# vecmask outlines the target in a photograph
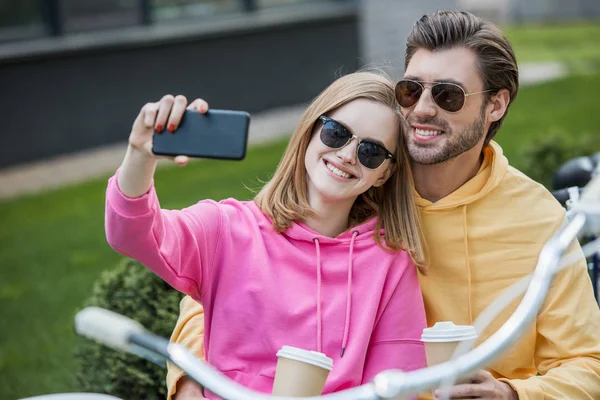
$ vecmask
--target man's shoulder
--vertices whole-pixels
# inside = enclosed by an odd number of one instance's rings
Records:
[[[494,190],[486,196],[488,204],[495,204],[498,210],[503,210],[506,212],[500,212],[506,217],[508,213],[522,221],[536,221],[545,225],[549,225],[548,228],[553,229],[557,228],[564,220],[565,216],[565,210],[549,191],[541,184],[535,181],[514,167],[509,166],[506,172]]]
[[[563,207],[559,203],[548,189],[538,182],[532,179],[515,167],[508,166],[506,173],[499,185],[499,189],[507,191],[514,196],[512,201],[527,203],[536,203],[540,202],[544,209],[552,213],[564,211]]]
[[[523,272],[528,272],[534,267],[541,248],[565,221],[565,210],[546,188],[520,171],[509,166],[504,175],[493,190],[486,195],[474,210],[478,218],[472,226],[474,236],[481,234],[487,243],[509,245],[523,262],[520,267]]]

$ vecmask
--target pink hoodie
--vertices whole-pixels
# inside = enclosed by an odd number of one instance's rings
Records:
[[[425,366],[424,348],[419,336],[427,323],[415,268],[406,252],[390,253],[377,246],[373,237],[375,218],[334,238],[325,237],[298,222],[282,234],[275,233],[269,220],[254,203],[229,199],[218,202],[206,200],[182,210],[161,210],[154,188],[140,198],[131,199],[121,194],[114,176],[108,181],[105,225],[108,242],[116,251],[140,261],[176,289],[191,296],[203,304],[205,311],[205,353],[207,361],[227,376],[248,387],[263,392],[271,392],[276,364],[276,353],[284,344],[322,352],[334,359],[334,368],[325,385],[324,393],[331,393],[370,381],[378,373],[387,369],[414,370]]]

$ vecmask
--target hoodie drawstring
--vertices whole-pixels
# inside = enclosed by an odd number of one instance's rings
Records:
[[[467,270],[468,288],[468,302],[469,324],[473,325],[472,300],[472,293],[471,295],[472,287],[472,281],[470,265],[469,260],[468,241],[467,234],[467,226],[468,228],[467,219],[467,206],[464,204],[462,208],[463,212],[463,219],[464,239],[466,263]]]
[[[352,287],[353,265],[353,252],[355,239],[359,232],[355,230],[352,235],[350,245],[348,266],[347,297],[345,319],[344,330],[340,354],[340,358],[343,357],[347,344],[349,334],[352,299]],[[317,297],[316,301],[317,315],[317,351],[322,353],[322,272],[320,248],[320,243],[318,238],[314,238],[317,260]]]
[[[354,243],[355,239],[359,232],[355,230],[352,235],[350,246],[349,255],[348,272],[347,295],[346,315],[345,320],[344,333],[343,337],[341,350],[340,354],[340,358],[343,357],[347,343],[349,332],[350,319],[352,298],[352,283],[353,261],[353,253]]]
[[[320,247],[318,238],[313,239],[316,248],[317,262],[317,324],[317,351],[322,353],[322,322],[321,299],[321,279],[322,275],[321,268]]]

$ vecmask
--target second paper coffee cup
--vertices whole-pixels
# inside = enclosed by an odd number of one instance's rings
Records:
[[[474,327],[469,325],[456,325],[452,321],[437,322],[432,328],[424,328],[421,339],[425,346],[427,362],[428,366],[439,364],[448,361],[450,359],[459,343],[467,341],[474,342],[478,336]]]
[[[321,395],[327,378],[333,367],[333,360],[322,353],[297,348],[289,346],[283,346],[277,353],[278,360],[272,394],[277,396],[300,397],[308,397]]]

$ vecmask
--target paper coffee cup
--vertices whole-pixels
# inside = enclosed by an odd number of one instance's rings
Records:
[[[452,321],[437,322],[433,327],[424,329],[420,340],[424,342],[428,367],[448,361],[449,361],[459,343],[467,341],[473,342],[477,339],[478,335],[474,327],[466,325],[456,325]]]
[[[277,353],[278,360],[272,394],[277,396],[300,397],[308,397],[321,395],[327,378],[330,372],[333,368],[333,360],[321,352],[310,351],[289,346],[283,346]]]

